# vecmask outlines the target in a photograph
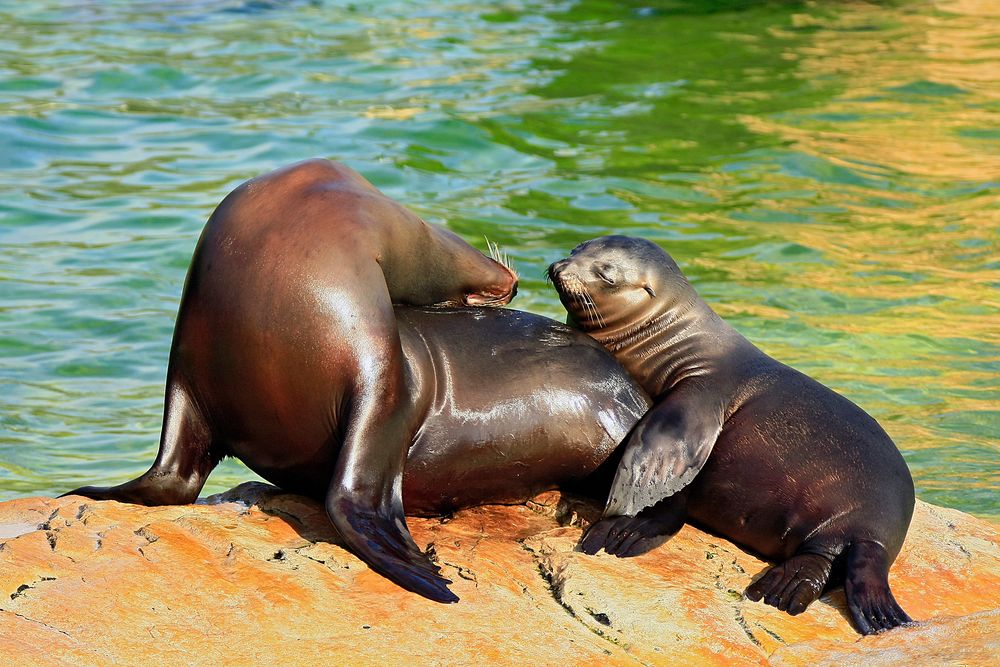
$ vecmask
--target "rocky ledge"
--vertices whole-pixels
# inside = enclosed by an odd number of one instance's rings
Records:
[[[908,540],[890,575],[898,601],[920,624],[860,639],[850,627],[841,591],[833,591],[796,618],[742,597],[745,586],[767,566],[724,540],[687,526],[669,543],[640,558],[591,557],[572,551],[583,526],[599,509],[553,491],[524,506],[486,506],[443,519],[409,519],[416,542],[430,546],[462,602],[441,606],[396,588],[339,546],[320,505],[262,484],[249,483],[191,506],[149,508],[70,497],[61,499],[31,498],[0,503],[0,654],[20,665],[192,664],[430,664],[635,665],[773,664],[777,665],[990,664],[1000,653],[1000,536],[995,526],[953,510],[918,503]]]

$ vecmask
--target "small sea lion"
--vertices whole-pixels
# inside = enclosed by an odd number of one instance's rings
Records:
[[[914,508],[914,491],[910,473],[896,446],[874,419],[850,401],[812,379],[766,355],[725,322],[698,296],[675,263],[658,245],[643,239],[611,235],[580,244],[567,258],[553,263],[548,272],[573,323],[605,346],[653,397],[655,405],[628,437],[602,519],[590,527],[581,541],[581,550],[629,556],[643,553],[667,540],[688,519],[778,563],[747,588],[747,595],[795,615],[805,610],[834,579],[844,579],[848,607],[858,630],[866,635],[911,621],[895,601],[888,584],[888,569],[901,548]]]

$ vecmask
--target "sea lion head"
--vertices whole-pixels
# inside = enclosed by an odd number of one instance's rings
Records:
[[[496,246],[488,242],[491,256],[484,255],[452,231],[417,219],[418,231],[411,228],[408,243],[397,242],[379,261],[394,303],[418,306],[452,307],[473,306],[505,306],[517,293],[517,274]]]
[[[582,331],[591,332],[641,323],[688,298],[693,291],[673,259],[657,245],[645,239],[615,235],[602,237],[585,242],[576,247],[567,258],[555,262],[549,267],[548,274],[572,320]]]
[[[424,223],[432,236],[433,242],[423,244],[421,252],[414,252],[417,266],[413,267],[406,280],[410,281],[411,287],[420,291],[418,299],[403,301],[416,304],[424,303],[450,307],[469,306],[502,306],[508,304],[517,293],[518,277],[507,258],[496,245],[487,241],[490,251],[490,256],[481,253],[456,234],[442,227]]]

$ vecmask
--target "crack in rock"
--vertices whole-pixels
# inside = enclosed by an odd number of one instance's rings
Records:
[[[739,608],[734,607],[735,619],[746,635],[755,646],[762,649],[762,644],[754,635],[741,612]]]
[[[147,540],[147,544],[151,544],[159,540],[161,538],[149,529],[149,524],[148,524],[134,531],[135,535],[142,537]]]
[[[612,626],[611,621],[608,615],[602,612],[596,612],[592,609],[586,606],[585,609],[590,616],[594,618],[595,621],[607,627]]]
[[[57,546],[59,528],[55,528],[52,526],[52,522],[58,515],[59,517],[60,508],[56,508],[49,516],[46,520],[37,526],[37,530],[44,531],[50,547],[50,550],[55,551]],[[68,522],[63,522],[67,524],[68,526]]]
[[[45,521],[38,526],[38,530],[51,530],[51,521],[59,515],[60,509],[58,508],[53,511]]]
[[[474,582],[473,583],[478,587],[477,577],[474,571],[464,566],[445,561],[441,561],[441,565],[455,568],[457,576],[463,579]]]
[[[579,624],[584,628],[603,640],[614,645],[638,663],[647,667],[647,663],[629,653],[626,646],[622,645],[616,637],[609,634],[600,627],[595,627],[579,616],[573,606],[565,600],[565,579],[563,575],[565,571],[565,564],[555,569],[547,567],[542,554],[521,541],[521,547],[531,555],[537,566],[537,570],[542,578],[546,583],[552,599],[562,608]],[[610,618],[604,613],[594,613],[591,609],[586,609],[587,613],[598,623],[613,630]]]
[[[298,555],[305,558],[322,565],[326,565],[326,560],[319,558],[313,556],[305,552],[312,547],[307,547],[303,548],[301,547],[293,550]]]
[[[759,622],[755,622],[754,624],[775,640],[781,644],[786,644],[785,640],[779,635],[775,632],[770,629]]]
[[[35,619],[33,619],[17,612],[11,611],[9,612],[26,621],[40,625],[48,629],[59,633],[78,643],[76,639],[67,632],[58,628],[52,626],[42,621]]]

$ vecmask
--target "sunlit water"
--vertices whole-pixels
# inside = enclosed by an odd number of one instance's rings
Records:
[[[60,492],[84,483],[124,481],[145,470],[156,451],[167,353],[184,274],[199,231],[214,205],[240,181],[288,162],[315,155],[341,159],[430,220],[445,223],[482,249],[484,235],[503,244],[524,276],[516,307],[561,318],[562,309],[542,270],[580,241],[613,231],[650,237],[675,256],[705,298],[760,347],[843,393],[873,414],[899,444],[914,475],[920,498],[998,518],[1000,402],[1000,257],[998,251],[1000,159],[1000,14],[994,2],[795,3],[606,1],[512,2],[43,2],[0,2],[0,498]],[[212,476],[207,491],[218,491],[250,477],[240,464],[228,461]]]

